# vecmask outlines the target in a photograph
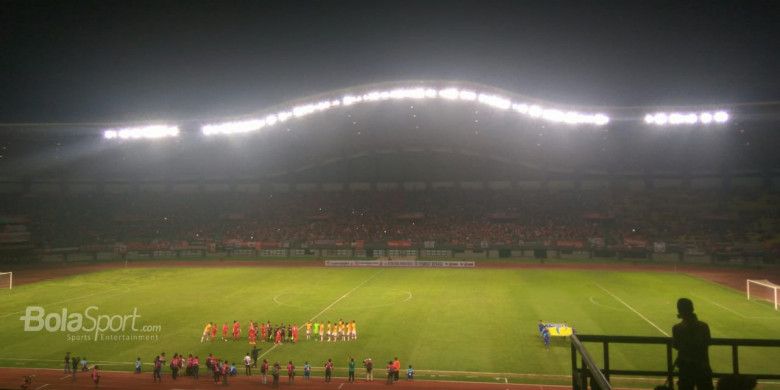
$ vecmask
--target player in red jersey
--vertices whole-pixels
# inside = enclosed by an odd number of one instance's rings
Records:
[[[294,324],[292,328],[292,339],[293,343],[297,343],[299,330],[297,326],[297,324]]]
[[[222,330],[222,337],[223,341],[227,341],[229,328],[227,324],[228,323],[223,323]]]
[[[235,341],[239,339],[240,337],[241,327],[240,329],[240,324],[238,321],[234,321],[233,326],[232,332],[233,340]]]
[[[212,342],[215,341],[217,335],[218,329],[218,323],[216,322],[211,323],[213,324],[211,330],[211,340]]]
[[[267,332],[268,330],[264,322],[260,324],[261,340],[263,342],[265,342],[267,338]]]
[[[253,326],[252,325],[249,329],[248,336],[250,346],[251,345],[256,345],[256,340],[257,332],[255,327]]]

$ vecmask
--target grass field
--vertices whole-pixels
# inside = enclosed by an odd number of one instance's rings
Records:
[[[537,321],[567,322],[582,334],[665,336],[676,321],[675,300],[682,295],[693,299],[700,318],[710,324],[713,337],[780,338],[780,314],[763,302],[747,301],[740,292],[683,274],[565,270],[503,269],[381,269],[269,268],[257,267],[211,268],[172,268],[128,269],[98,272],[20,286],[0,292],[0,366],[59,367],[65,351],[99,362],[109,370],[129,370],[138,355],[147,364],[160,351],[199,354],[203,360],[209,352],[239,362],[249,348],[245,338],[247,320],[301,324],[308,320],[357,320],[359,341],[328,343],[308,341],[273,348],[267,343],[258,343],[269,361],[294,360],[300,367],[305,359],[318,368],[329,357],[343,368],[351,355],[360,360],[369,356],[380,364],[397,355],[404,367],[412,363],[421,377],[482,380],[508,376],[510,381],[565,381],[570,371],[570,350],[567,340],[554,340],[552,349],[546,352],[536,330]],[[25,332],[21,317],[30,305],[41,306],[49,312],[83,312],[89,306],[99,307],[91,314],[124,315],[138,309],[138,325],[162,325],[158,341],[68,341],[67,335],[85,335],[91,332]],[[664,347],[626,346],[611,349],[612,368],[665,369]],[[777,372],[780,349],[745,349],[740,353],[742,372]],[[204,323],[241,321],[243,341],[199,343]],[[730,350],[711,348],[714,370],[729,370]],[[600,360],[599,347],[590,350]]]

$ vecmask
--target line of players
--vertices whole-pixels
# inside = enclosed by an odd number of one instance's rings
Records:
[[[256,345],[259,335],[259,342],[271,342],[278,344],[285,342],[297,343],[299,338],[299,329],[305,328],[306,340],[310,340],[313,336],[315,340],[319,337],[319,342],[329,342],[357,340],[357,330],[355,320],[347,322],[342,319],[336,322],[307,322],[300,327],[295,324],[278,324],[274,326],[270,321],[266,323],[249,322],[248,337],[249,345]],[[237,321],[233,321],[232,331],[226,322],[222,324],[222,341],[232,340],[237,341],[241,339],[241,324]],[[218,339],[218,327],[217,323],[210,322],[205,325],[200,342],[213,341]]]

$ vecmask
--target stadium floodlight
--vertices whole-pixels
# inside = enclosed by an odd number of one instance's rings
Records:
[[[161,125],[149,125],[149,126],[122,128],[118,129],[109,129],[104,131],[103,134],[105,139],[113,140],[146,139],[155,139],[173,137],[177,137],[179,134],[179,129],[177,126]]]
[[[607,124],[611,121],[610,120],[609,116],[603,113],[598,113],[594,115],[593,116],[593,123],[597,125],[602,126]]]
[[[477,96],[477,93],[473,91],[465,90],[461,90],[459,94],[459,98],[462,100],[468,101],[472,101],[476,100]]]
[[[609,123],[609,117],[602,113],[582,113],[575,111],[565,111],[561,109],[513,102],[509,97],[467,89],[452,87],[438,89],[422,86],[413,87],[398,87],[386,90],[371,90],[364,93],[349,94],[339,98],[299,104],[268,115],[261,119],[253,119],[242,121],[211,124],[202,126],[203,135],[222,135],[251,132],[293,119],[301,118],[316,113],[326,111],[338,106],[351,106],[363,103],[411,99],[436,99],[473,102],[501,110],[512,110],[531,118],[542,119],[552,122],[565,123],[574,125],[579,124],[603,125]],[[106,134],[107,138],[118,137],[117,133]]]
[[[358,96],[347,95],[342,98],[342,104],[346,106],[349,106],[362,101],[362,97]]]
[[[552,122],[563,122],[565,119],[565,115],[562,111],[555,109],[544,109],[541,117]]]
[[[714,121],[718,123],[724,123],[729,120],[729,115],[727,112],[723,111],[717,111],[713,116]]]
[[[266,126],[266,121],[261,119],[254,119],[250,120],[233,122],[227,122],[219,124],[211,124],[202,126],[201,130],[204,135],[231,134],[245,133],[259,130]]]
[[[455,88],[448,88],[438,91],[438,95],[443,98],[450,100],[454,100],[458,98],[459,94],[459,90]]]
[[[523,114],[527,114],[529,109],[528,105],[526,104],[512,104],[512,109],[517,112]]]
[[[668,112],[660,112],[652,114],[645,114],[644,118],[645,124],[658,125],[691,125],[699,123],[705,125],[713,123],[726,123],[729,119],[729,114],[725,111],[718,111],[713,114],[712,112]]]
[[[277,116],[279,120],[279,122],[285,122],[293,116],[293,113],[288,111],[282,111],[277,114]]]
[[[500,96],[487,94],[478,94],[478,101],[483,104],[487,105],[491,107],[500,109],[504,110],[509,109],[512,105],[511,101],[508,99]]]

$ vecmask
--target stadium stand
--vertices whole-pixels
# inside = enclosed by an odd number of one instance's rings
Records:
[[[486,249],[532,247],[565,250],[618,250],[627,253],[677,253],[717,255],[754,253],[760,256],[778,251],[777,217],[780,210],[777,194],[768,192],[656,191],[637,193],[626,191],[470,191],[454,189],[423,191],[298,192],[257,194],[232,193],[224,194],[87,194],[83,195],[7,197],[3,200],[1,214],[17,213],[30,221],[31,239],[38,248],[117,246],[162,250],[206,246],[218,251],[233,248],[366,248]]]

